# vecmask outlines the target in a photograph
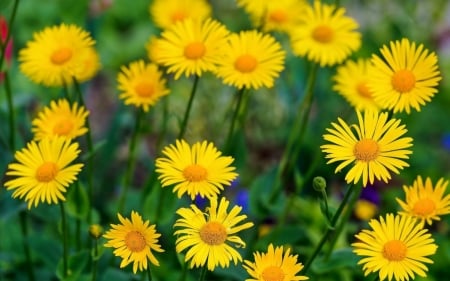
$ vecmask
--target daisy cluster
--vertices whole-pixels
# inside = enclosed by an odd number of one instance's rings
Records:
[[[363,202],[361,193],[373,186],[389,184],[405,169],[413,165],[413,137],[408,136],[408,128],[402,117],[419,113],[436,95],[442,78],[436,54],[424,45],[407,38],[390,41],[366,59],[357,53],[363,44],[358,22],[343,7],[316,0],[235,0],[235,6],[247,15],[252,28],[235,31],[213,16],[219,12],[207,0],[152,0],[148,7],[148,13],[158,33],[151,36],[143,46],[146,56],[124,64],[116,70],[117,98],[131,112],[134,125],[127,135],[128,148],[120,148],[127,164],[110,208],[120,223],[106,222],[110,226],[105,232],[99,222],[107,216],[96,210],[95,193],[101,187],[94,185],[95,170],[104,163],[95,162],[101,145],[96,146],[83,84],[94,80],[103,68],[94,38],[87,30],[74,24],[63,23],[49,26],[37,32],[18,53],[19,70],[31,81],[43,87],[61,89],[59,96],[37,110],[29,124],[31,137],[22,149],[16,150],[14,115],[10,114],[11,142],[6,146],[14,156],[5,173],[4,187],[16,198],[24,201],[29,212],[43,204],[61,206],[62,260],[57,276],[64,280],[75,280],[67,242],[66,205],[86,206],[87,211],[81,215],[75,211],[74,220],[78,234],[81,224],[86,224],[93,241],[85,258],[91,259],[92,281],[96,279],[103,252],[99,247],[113,248],[112,255],[121,259],[120,269],[131,265],[133,274],[147,271],[149,281],[155,276],[164,281],[158,268],[176,268],[181,270],[176,277],[183,281],[197,274],[200,281],[209,280],[206,274],[219,278],[221,269],[237,270],[240,281],[292,281],[319,278],[321,265],[326,263],[353,210],[367,221],[349,244],[356,264],[362,265],[362,275],[374,274],[381,280],[407,280],[427,276],[428,266],[438,248],[432,234],[432,227],[450,212],[450,195],[445,192],[449,181],[441,177],[434,185],[431,178],[417,175],[411,186],[403,185],[404,199],[396,197],[395,201],[400,211],[381,215],[376,220],[377,205]],[[245,205],[229,198],[241,176],[235,162],[237,135],[245,129],[246,113],[249,107],[249,92],[272,88],[287,69],[287,58],[303,60],[309,65],[309,75],[304,96],[298,107],[272,178],[263,184],[270,186],[257,202],[266,215],[275,221],[274,234],[282,235],[292,207],[304,184],[297,165],[305,130],[314,100],[314,87],[320,69],[332,70],[332,90],[345,99],[350,110],[351,119],[343,113],[327,128],[319,148],[328,164],[337,165],[333,173],[345,173],[341,180],[350,186],[336,211],[329,206],[325,179],[315,178],[313,189],[321,194],[321,209],[327,228],[311,251],[289,242],[279,245],[272,240],[255,247],[255,240],[264,237],[265,218],[253,216]],[[189,123],[192,105],[204,76],[216,79],[224,86],[237,91],[230,109],[228,131],[215,143],[200,135],[186,137],[186,132],[195,125]],[[178,117],[178,134],[169,141],[164,128],[156,144],[143,142],[149,114],[156,105],[167,101],[176,85],[183,77],[193,81],[184,115]],[[129,204],[130,187],[135,188],[137,164],[143,146],[153,146],[156,156],[145,161],[149,176],[146,186],[137,197],[146,197],[148,191],[153,201],[142,200],[144,207]],[[173,202],[176,207],[170,218],[161,223],[165,200]],[[9,39],[1,37],[2,64]],[[280,199],[287,201],[276,215],[271,216]],[[163,223],[170,225],[169,231],[158,231]],[[333,180],[340,177],[331,173],[327,176]],[[164,265],[170,252],[174,258]],[[151,216],[143,210],[155,209]],[[246,248],[249,243],[253,246],[248,253]],[[169,188],[170,199],[164,198]],[[198,274],[192,268],[202,268]],[[6,86],[8,98],[13,99]],[[154,265],[156,273],[149,269]]]

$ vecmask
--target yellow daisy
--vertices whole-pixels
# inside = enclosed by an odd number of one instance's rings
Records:
[[[367,200],[363,199],[358,199],[356,203],[355,204],[354,210],[354,214],[358,219],[366,221],[373,218],[376,214],[378,210],[378,209],[377,205]]]
[[[85,56],[83,62],[83,69],[76,77],[77,81],[80,82],[84,82],[89,80],[93,78],[98,72],[101,67],[99,55],[95,49],[91,47],[92,48],[88,48]]]
[[[182,217],[175,222],[174,227],[180,227],[173,235],[177,236],[176,243],[176,251],[179,253],[188,248],[185,258],[186,262],[191,260],[190,267],[199,267],[207,264],[208,270],[213,271],[216,266],[228,267],[232,259],[236,265],[238,261],[242,261],[242,257],[239,253],[233,246],[240,247],[245,247],[246,244],[236,234],[245,229],[252,227],[254,223],[248,222],[240,225],[236,225],[248,217],[245,215],[238,215],[243,208],[235,205],[228,213],[229,201],[222,197],[218,205],[218,197],[210,198],[210,206],[205,213],[192,204],[189,208],[180,208],[176,213]]]
[[[275,38],[270,35],[259,32],[255,30],[249,31],[242,31],[238,34],[230,34],[229,41],[224,51],[224,55],[219,63],[217,70],[217,76],[221,77],[224,83],[241,89],[244,87],[257,89],[263,86],[269,88],[273,87],[275,79],[279,76],[280,72],[284,69],[285,57],[285,52]]]
[[[363,117],[360,112],[357,112],[359,124],[348,125],[340,118],[338,118],[339,124],[332,123],[333,129],[327,128],[328,134],[323,135],[324,139],[330,143],[321,146],[322,151],[327,154],[325,157],[331,159],[326,163],[343,162],[336,167],[336,173],[352,163],[354,164],[347,173],[345,179],[348,183],[353,182],[354,185],[362,178],[362,184],[365,187],[369,181],[373,185],[375,178],[387,182],[391,177],[390,171],[399,174],[399,170],[410,165],[401,159],[408,159],[412,151],[407,149],[412,146],[412,138],[408,137],[402,137],[407,131],[404,125],[400,125],[400,120],[396,119],[392,119],[388,120],[388,113],[381,113],[366,111]],[[352,131],[353,128],[357,135]]]
[[[351,106],[360,111],[370,110],[373,111],[379,111],[380,107],[374,100],[372,92],[368,87],[370,60],[364,59],[359,59],[356,61],[350,60],[346,61],[344,65],[338,67],[335,75],[333,78],[334,82],[333,89],[336,91],[348,101]]]
[[[298,25],[291,33],[291,43],[294,54],[302,57],[306,56],[308,60],[318,63],[321,66],[331,66],[343,61],[353,52],[359,49],[361,44],[361,34],[356,31],[358,24],[354,19],[345,15],[345,8],[341,7],[337,8],[333,5],[322,4],[321,1],[316,0],[312,6],[308,5],[305,9],[302,23]]]
[[[434,188],[430,178],[426,178],[425,182],[423,182],[422,177],[418,176],[416,180],[414,181],[413,186],[402,186],[405,193],[405,201],[398,198],[395,198],[403,210],[399,212],[400,214],[413,216],[421,220],[422,224],[426,221],[428,225],[432,225],[433,220],[440,220],[440,216],[445,215],[450,213],[450,193],[444,196],[448,184],[448,180],[445,182],[443,178],[439,179]]]
[[[145,112],[149,111],[149,107],[154,105],[161,97],[166,95],[170,92],[166,87],[166,80],[162,78],[162,72],[158,70],[157,64],[146,64],[142,59],[134,62],[130,63],[128,67],[124,66],[121,67],[121,72],[117,75],[118,88],[121,92],[119,98],[123,100],[126,105],[133,105],[137,107],[142,107]]]
[[[266,12],[267,6],[268,6],[270,2],[275,2],[272,0],[236,0],[236,4],[240,7],[244,9],[246,13],[248,13],[255,24],[256,26],[260,26],[262,22],[261,21],[261,20],[264,16]]]
[[[193,74],[201,76],[203,72],[215,70],[216,65],[222,54],[222,50],[226,44],[229,31],[222,24],[217,21],[210,19],[201,22],[188,19],[176,23],[162,33],[161,38],[156,44],[156,62],[167,67],[168,67],[167,73],[175,73],[175,79],[179,79],[182,74],[189,76]]]
[[[8,165],[8,170],[5,175],[14,177],[5,183],[5,187],[9,190],[14,190],[12,197],[14,198],[18,197],[28,203],[28,210],[34,205],[35,208],[40,202],[54,203],[56,204],[60,201],[65,201],[64,193],[66,192],[68,186],[77,179],[77,176],[84,164],[69,164],[76,159],[80,152],[78,143],[71,143],[69,138],[57,137],[52,139],[47,138],[38,142],[32,141],[27,144],[27,147],[15,153],[15,159],[18,163],[12,163]]]
[[[28,42],[25,48],[19,51],[20,70],[35,83],[42,84],[46,86],[62,86],[65,84],[71,84],[74,78],[82,82],[90,77],[86,75],[89,72],[92,77],[98,69],[98,62],[94,61],[99,58],[92,55],[94,42],[89,33],[75,25],[62,24],[57,26],[47,27],[44,30],[34,34],[33,40]]]
[[[146,270],[148,266],[148,261],[159,267],[159,263],[152,251],[161,252],[165,252],[158,243],[158,238],[162,235],[156,232],[156,225],[150,225],[148,219],[144,222],[140,214],[135,211],[131,211],[131,219],[125,218],[118,214],[120,224],[111,224],[111,229],[109,230],[102,236],[109,241],[103,246],[115,248],[114,255],[122,258],[120,269],[133,262],[133,273],[136,273],[138,269],[141,271]]]
[[[162,152],[166,157],[161,157],[156,160],[156,172],[160,174],[159,178],[163,187],[171,185],[175,185],[173,191],[178,193],[179,198],[186,192],[193,201],[198,194],[202,197],[214,197],[218,195],[225,185],[230,185],[233,180],[239,175],[234,172],[235,167],[230,166],[234,160],[231,156],[221,156],[221,152],[217,150],[213,143],[205,141],[195,143],[192,147],[184,140],[177,140],[175,145],[170,145],[164,148]]]
[[[427,257],[435,254],[437,247],[430,233],[419,224],[414,217],[389,214],[384,217],[380,216],[379,220],[374,219],[370,220],[369,225],[372,230],[365,229],[355,235],[359,242],[352,243],[353,251],[356,255],[364,257],[357,264],[363,264],[363,268],[365,276],[373,272],[379,272],[380,281],[393,279],[400,281],[414,279],[416,274],[426,278],[427,267],[424,263],[434,263]]]
[[[436,54],[428,50],[421,44],[417,46],[404,37],[401,41],[395,41],[391,42],[389,47],[384,45],[381,49],[382,58],[374,54],[372,57],[373,68],[370,75],[369,86],[373,93],[374,99],[384,108],[398,112],[406,111],[409,115],[411,108],[413,108],[420,112],[420,107],[431,101],[431,99],[437,91],[438,82],[441,80],[440,72],[438,68],[438,59]]]
[[[170,27],[174,23],[187,19],[192,19],[196,21],[202,21],[207,18],[211,16],[212,9],[208,1],[204,0],[153,0],[149,7],[149,11],[155,25],[163,29]]]
[[[32,122],[32,130],[35,140],[40,140],[48,137],[52,138],[58,136],[66,137],[72,139],[85,134],[88,130],[85,125],[89,112],[82,106],[80,106],[76,103],[70,105],[66,99],[61,99],[57,101],[51,101],[50,106],[44,108]]]
[[[306,280],[310,278],[304,276],[298,276],[297,273],[303,269],[303,265],[297,262],[297,255],[291,255],[288,247],[285,253],[282,246],[274,248],[273,244],[269,244],[267,253],[254,252],[254,262],[245,260],[243,266],[252,278],[247,278],[246,281],[271,281],[275,280],[284,281],[289,281]]]

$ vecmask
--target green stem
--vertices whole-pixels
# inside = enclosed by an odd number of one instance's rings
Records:
[[[97,277],[97,273],[98,255],[98,238],[94,238],[94,255],[92,259],[92,281],[95,281]]]
[[[125,202],[129,187],[131,184],[132,176],[133,176],[136,154],[135,156],[136,145],[140,129],[141,120],[143,116],[143,112],[142,109],[137,109],[135,121],[135,124],[129,144],[129,155],[125,175],[123,188],[121,196],[119,200],[118,211],[120,214],[124,210]]]
[[[67,277],[68,275],[68,240],[67,235],[68,237],[67,229],[66,216],[63,202],[60,202],[61,220],[62,233],[63,245],[63,277]]]
[[[9,75],[7,71],[5,71],[4,74],[4,82],[5,88],[8,107],[9,118],[9,128],[10,132],[9,137],[9,143],[10,149],[14,154],[15,148],[15,129],[16,131],[15,122],[15,117],[13,101],[12,97],[12,93],[10,83]]]
[[[246,88],[244,86],[242,89],[238,90],[237,95],[237,99],[236,106],[234,110],[232,118],[228,132],[225,144],[225,148],[226,152],[230,148],[232,141],[236,124],[238,119],[239,113],[243,110],[241,109],[243,98],[244,97]]]
[[[198,75],[195,75],[193,84],[188,103],[184,116],[180,131],[178,136],[177,139],[182,139],[184,136],[186,130],[187,124],[192,106],[196,91],[198,85],[199,77]]]
[[[15,17],[17,12],[19,1],[20,0],[15,0],[14,3],[12,11],[11,16],[8,22],[8,32],[4,42],[0,42],[1,51],[0,52],[0,70],[2,69],[4,60],[5,58],[6,49],[11,36],[11,32]]]
[[[350,186],[347,190],[342,201],[341,201],[340,205],[330,221],[330,226],[329,226],[316,247],[313,253],[306,262],[304,267],[303,272],[306,273],[314,260],[320,252],[323,247],[329,238],[329,237],[334,231],[336,224],[342,213],[351,195],[354,191],[354,190],[353,186]]]
[[[183,262],[183,266],[182,273],[180,277],[179,281],[185,281],[187,276],[187,267],[188,267],[186,262]]]
[[[33,281],[35,280],[34,270],[32,264],[31,253],[28,241],[28,228],[27,219],[28,215],[26,211],[22,210],[19,215],[20,215],[20,220],[21,230],[23,238],[23,247],[27,264],[27,268],[28,280]]]
[[[204,281],[206,276],[207,268],[206,266],[203,266],[200,273],[200,277],[199,277],[198,281]]]
[[[297,158],[301,145],[301,141],[308,122],[309,114],[312,103],[315,83],[318,70],[318,65],[313,63],[310,71],[306,86],[303,100],[299,105],[296,116],[294,120],[292,129],[288,138],[287,144],[282,156],[278,167],[274,185],[269,198],[270,203],[274,202],[282,187],[282,181],[283,175],[290,171]]]
[[[152,276],[150,266],[148,263],[147,269],[148,281],[152,281]]]

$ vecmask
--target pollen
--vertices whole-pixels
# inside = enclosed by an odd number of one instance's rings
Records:
[[[244,55],[239,56],[236,60],[234,64],[235,69],[243,73],[247,73],[251,72],[257,67],[258,63],[257,59],[253,56],[248,54],[244,54]]]
[[[393,74],[391,81],[392,86],[397,92],[404,93],[410,92],[414,87],[416,82],[416,79],[412,71],[408,70],[399,70]]]
[[[206,180],[208,175],[207,170],[203,167],[199,165],[196,164],[192,164],[184,169],[183,171],[183,175],[186,180],[192,182],[198,182]]]
[[[201,58],[205,55],[206,51],[206,47],[205,47],[204,43],[200,42],[191,42],[193,43],[189,43],[184,49],[184,56],[189,59],[194,60],[200,59]]]
[[[416,215],[421,216],[428,216],[432,214],[436,209],[436,206],[434,201],[428,198],[424,198],[426,199],[422,199],[416,202],[413,207],[413,211]]]
[[[265,268],[262,273],[262,277],[264,281],[283,281],[285,276],[285,275],[282,269],[278,266],[269,266]]]
[[[284,10],[278,9],[280,10],[275,10],[270,12],[269,16],[269,20],[274,22],[281,23],[282,23],[288,20],[286,19],[288,18],[286,13]]]
[[[353,151],[353,153],[356,159],[362,161],[368,162],[376,159],[379,153],[379,146],[377,142],[373,140],[369,139],[362,139],[355,144]]]
[[[134,88],[134,89],[138,96],[145,98],[151,97],[154,93],[154,86],[152,83],[145,81],[141,81],[143,82],[139,82]]]
[[[372,94],[368,87],[366,82],[361,82],[357,84],[356,89],[358,94],[362,97],[370,99],[372,98]]]
[[[71,59],[72,55],[72,50],[69,48],[64,47],[57,50],[52,53],[50,58],[52,63],[57,65],[61,65]]]
[[[203,241],[207,244],[212,246],[215,245],[220,245],[224,243],[227,238],[227,233],[225,228],[221,223],[213,221],[209,222],[208,222],[200,229],[199,234],[202,241]]]
[[[126,234],[124,241],[125,240],[126,247],[132,252],[139,252],[145,249],[145,248],[147,244],[145,238],[141,232],[137,231],[131,231]]]
[[[325,25],[319,25],[313,30],[312,35],[313,39],[321,43],[328,43],[332,41],[334,33],[333,31],[329,26]]]
[[[58,172],[58,168],[55,163],[51,162],[45,162],[38,168],[35,175],[36,179],[40,182],[49,182],[53,180],[56,176]]]
[[[66,136],[70,134],[73,129],[74,125],[72,121],[68,118],[67,118],[59,120],[54,126],[53,129],[53,133],[60,136]]]
[[[392,240],[387,242],[386,242],[383,247],[382,254],[384,257],[390,261],[402,261],[406,256],[407,252],[407,248],[405,244],[401,241],[397,240]]]

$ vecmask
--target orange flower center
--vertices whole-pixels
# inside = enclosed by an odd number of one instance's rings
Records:
[[[207,244],[212,246],[215,245],[220,245],[224,243],[227,238],[227,233],[225,228],[221,223],[212,221],[213,222],[208,222],[200,229],[199,233],[201,240],[205,242]]]
[[[187,16],[185,12],[180,10],[173,12],[171,16],[171,20],[173,24],[174,23],[178,21],[184,20]]]
[[[125,243],[128,249],[133,252],[139,252],[145,249],[145,248],[147,244],[145,238],[141,232],[137,231],[131,231],[130,233],[129,231],[125,237]]]
[[[203,42],[191,42],[193,43],[189,43],[184,49],[184,56],[189,59],[194,60],[195,60],[199,59],[203,57],[206,51],[206,48]]]
[[[154,93],[154,85],[151,83],[146,81],[142,81],[137,84],[134,89],[135,91],[140,97],[145,98],[151,97]]]
[[[356,88],[359,95],[365,98],[367,98],[371,99],[372,97],[372,95],[368,87],[367,88],[367,83],[363,82],[361,82],[357,84]]]
[[[69,48],[63,47],[53,52],[50,58],[52,63],[57,65],[61,65],[68,61],[72,56],[72,50]]]
[[[278,23],[282,23],[286,21],[288,17],[287,16],[286,12],[284,10],[278,9],[280,10],[275,10],[271,12],[270,11],[269,18],[270,20]]]
[[[56,176],[58,172],[58,168],[55,163],[51,162],[44,162],[37,170],[35,175],[36,179],[40,182],[49,182],[53,180]]]
[[[402,93],[406,93],[410,91],[414,88],[416,80],[414,74],[409,70],[404,69],[406,70],[400,70],[394,73],[391,80],[392,87],[398,92]]]
[[[428,198],[424,198],[426,199],[422,199],[416,202],[413,207],[413,211],[416,215],[423,216],[431,215],[434,212],[436,208],[435,202],[432,200]]]
[[[183,171],[183,175],[186,180],[192,182],[198,182],[206,180],[208,174],[207,170],[203,167],[199,165],[195,164],[192,164],[184,169]]]
[[[235,69],[243,73],[248,73],[253,71],[257,66],[258,62],[254,56],[248,54],[244,54],[244,55],[239,56],[236,60],[234,65]]]
[[[319,25],[313,30],[312,35],[313,39],[321,43],[328,43],[331,41],[332,41],[334,33],[332,29],[329,26],[325,25]]]
[[[355,158],[362,161],[368,162],[376,159],[379,153],[379,146],[377,142],[373,140],[369,139],[362,139],[355,144],[353,151]]]
[[[262,279],[265,281],[283,281],[285,276],[284,272],[282,270],[279,266],[269,266],[265,268],[262,273]]]
[[[397,240],[392,240],[387,242],[386,242],[383,247],[382,254],[384,257],[390,261],[400,261],[404,259],[406,257],[407,249],[406,245],[401,241]]]
[[[59,122],[57,122],[53,128],[53,133],[60,136],[65,136],[69,135],[72,130],[74,126],[71,120],[67,118],[65,119],[59,120]]]

